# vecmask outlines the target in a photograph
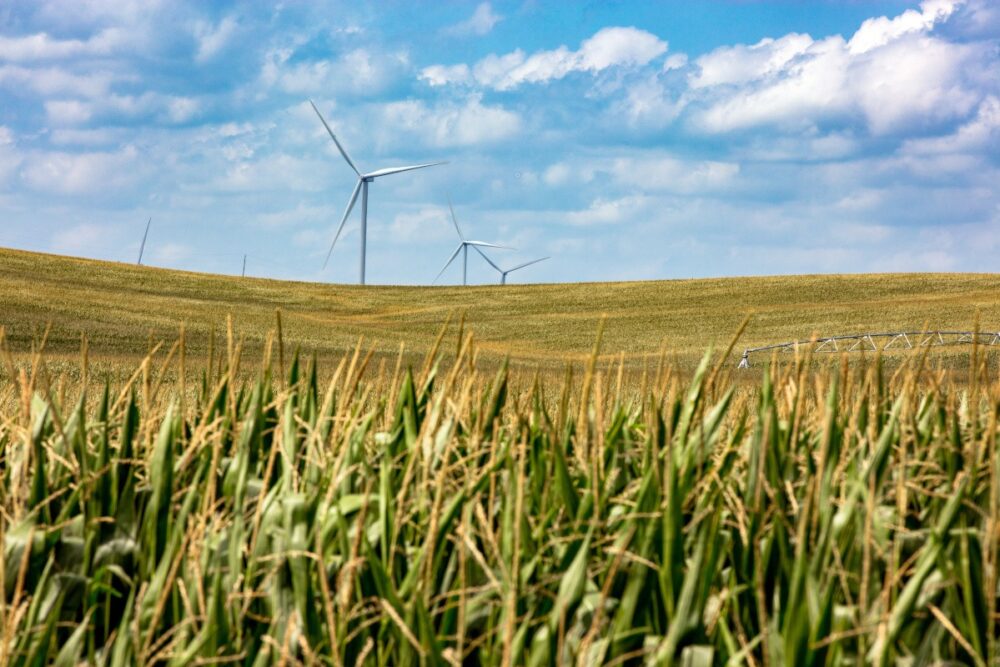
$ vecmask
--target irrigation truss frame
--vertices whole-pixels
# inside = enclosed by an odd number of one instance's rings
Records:
[[[793,352],[800,347],[814,345],[813,352],[841,352],[886,350],[895,345],[900,349],[910,349],[924,347],[969,344],[975,343],[988,346],[1000,346],[1000,332],[938,331],[926,331],[922,332],[905,331],[901,332],[879,332],[833,336],[806,340],[799,340],[745,349],[737,368],[749,368],[749,355],[753,353],[775,350],[783,352]],[[875,338],[888,340],[880,349],[875,342]]]

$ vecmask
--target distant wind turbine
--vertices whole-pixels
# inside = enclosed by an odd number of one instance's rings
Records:
[[[549,259],[551,257],[544,257],[533,260],[505,270],[492,261],[484,252],[476,248],[476,249],[482,256],[501,276],[500,284],[505,285],[508,274],[526,267]]]
[[[360,263],[360,284],[365,285],[365,279],[368,187],[376,178],[408,171],[444,164],[447,162],[438,162],[391,168],[385,168],[366,173],[360,172],[314,103],[310,99],[310,104],[320,119],[342,156],[357,176],[358,180],[324,262],[323,267],[325,269],[336,243],[355,204],[360,192],[362,200],[361,209]]]
[[[141,244],[138,258],[137,265],[141,265],[142,258],[151,222],[151,216],[147,222]]]
[[[485,257],[485,256],[479,248],[484,247],[507,249],[507,247],[481,241],[469,240],[465,238],[459,226],[450,198],[448,201],[452,221],[460,239],[460,243],[434,280],[435,283],[460,253],[460,251],[463,255],[463,285],[467,285],[467,271],[468,249],[470,246],[475,248]]]

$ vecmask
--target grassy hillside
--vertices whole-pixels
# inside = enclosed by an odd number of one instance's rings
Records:
[[[82,332],[87,334],[93,355],[125,359],[145,352],[150,340],[172,340],[185,322],[190,355],[205,354],[211,329],[223,334],[230,313],[251,354],[261,347],[281,308],[285,342],[326,357],[354,347],[360,335],[378,351],[395,354],[402,342],[417,355],[428,348],[449,313],[465,313],[468,326],[476,333],[481,350],[499,355],[509,353],[518,361],[548,365],[584,358],[590,352],[600,314],[608,314],[604,349],[638,360],[665,347],[685,360],[697,356],[709,343],[725,344],[746,314],[754,315],[740,346],[750,346],[807,337],[813,332],[832,334],[901,328],[971,328],[978,309],[984,329],[1000,329],[1000,274],[913,274],[763,277],[618,283],[452,287],[366,287],[290,282],[190,273],[0,249],[0,321],[15,349],[26,350],[50,322],[49,353],[76,353]]]

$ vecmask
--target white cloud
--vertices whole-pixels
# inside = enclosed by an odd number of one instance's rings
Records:
[[[605,225],[616,224],[628,221],[634,222],[647,213],[646,209],[651,200],[647,197],[640,195],[632,195],[614,199],[595,199],[587,209],[568,212],[565,216],[566,223],[577,226]]]
[[[830,121],[849,122],[863,118],[872,134],[904,133],[914,127],[925,128],[968,115],[982,97],[982,86],[976,80],[996,80],[996,69],[990,70],[989,46],[949,42],[928,32],[952,13],[958,3],[936,0],[923,3],[921,12],[911,11],[893,19],[871,19],[848,42],[838,35],[817,41],[803,35],[791,35],[750,46],[723,47],[697,60],[700,70],[690,78],[698,111],[694,118],[695,127],[712,132],[726,132],[763,125],[781,125],[788,129],[812,131],[816,124]]]
[[[854,55],[865,53],[894,41],[907,34],[928,32],[937,23],[947,20],[963,2],[963,0],[924,0],[920,6],[920,11],[910,9],[892,19],[884,16],[865,20],[848,43],[848,50]]]
[[[558,186],[566,184],[570,180],[571,174],[570,167],[564,163],[558,163],[550,166],[546,169],[543,175],[543,180],[547,185],[554,186]]]
[[[574,72],[598,73],[613,67],[636,67],[645,65],[667,51],[668,44],[649,32],[632,27],[609,27],[601,30],[583,42],[578,50],[573,51],[564,46],[551,50],[539,51],[529,56],[519,49],[503,55],[491,54],[478,62],[472,67],[457,65],[451,66],[433,65],[421,70],[421,78],[436,86],[454,83],[474,83],[499,90],[510,90],[526,83],[541,83],[561,79]]]
[[[66,128],[57,128],[50,132],[49,139],[52,144],[58,146],[97,146],[118,143],[123,135],[120,131],[109,128],[82,129]]]
[[[409,66],[408,56],[404,52],[374,53],[363,47],[348,52],[335,59],[312,60],[300,62],[294,60],[294,51],[290,49],[275,49],[267,52],[261,74],[261,80],[266,86],[279,88],[286,93],[312,95],[343,92],[369,95],[379,93],[405,72]]]
[[[57,125],[78,125],[86,123],[91,119],[93,112],[90,104],[77,100],[51,100],[44,103],[46,115],[50,123]]]
[[[38,18],[50,25],[71,29],[78,29],[85,27],[122,26],[134,31],[141,25],[155,18],[161,6],[175,6],[168,0],[77,0],[68,3],[62,0],[37,0]]]
[[[439,206],[424,206],[416,209],[403,211],[395,215],[389,227],[389,235],[396,243],[426,243],[430,241],[458,241],[449,218],[449,214],[447,208]]]
[[[113,82],[127,78],[122,76],[102,71],[95,71],[84,74],[75,73],[63,68],[55,67],[45,67],[33,68],[14,65],[0,65],[0,86],[12,89],[33,91],[44,96],[69,95],[89,98],[100,97],[108,94]]]
[[[719,48],[699,58],[695,62],[698,70],[689,77],[690,88],[695,89],[726,84],[742,84],[776,74],[786,67],[791,60],[805,52],[814,42],[808,35],[792,33],[778,39],[766,38],[751,46],[741,45]]]
[[[697,160],[691,161],[668,156],[651,156],[649,157],[621,158],[615,160],[611,168],[611,172],[616,181],[626,187],[637,187],[647,191],[653,191],[696,194],[719,190],[730,186],[740,173],[740,165],[730,162]]]
[[[646,126],[656,128],[664,127],[678,117],[686,106],[686,100],[673,94],[659,75],[654,74],[626,85],[624,98],[617,101],[612,111],[615,118],[626,117],[632,126]]]
[[[445,33],[457,35],[477,35],[481,36],[489,33],[503,18],[500,14],[495,13],[490,2],[483,2],[478,5],[470,18],[457,24],[445,29]]]
[[[414,139],[432,146],[441,147],[483,145],[505,140],[517,135],[522,130],[522,121],[517,113],[498,106],[483,105],[480,96],[474,95],[460,104],[445,103],[432,107],[420,100],[411,100],[390,103],[381,108],[382,126],[392,128],[392,132],[404,132]]]
[[[994,152],[1000,149],[1000,98],[991,95],[982,102],[975,117],[961,126],[954,132],[946,136],[912,139],[906,141],[901,149],[901,153],[914,155],[971,152]]]
[[[23,36],[0,36],[0,60],[11,62],[29,62],[49,60],[60,60],[90,56],[106,56],[129,42],[127,34],[119,28],[108,28],[85,40],[73,39],[59,40],[44,32]]]
[[[207,188],[230,192],[269,192],[280,191],[303,192],[318,192],[328,185],[328,181],[324,178],[328,164],[290,154],[272,154],[265,157],[251,160],[242,160],[230,165],[222,176],[206,184]]]
[[[200,102],[195,98],[167,95],[151,92],[146,92],[139,95],[120,95],[110,94],[104,97],[86,101],[78,100],[51,100],[44,103],[48,119],[51,124],[64,126],[84,124],[96,118],[132,119],[137,118],[145,118],[157,123],[178,124],[186,123],[196,116],[200,109]]]
[[[850,73],[850,86],[873,132],[880,135],[911,123],[926,124],[964,116],[975,107],[980,93],[963,81],[963,73],[975,58],[976,48],[951,43],[928,36],[908,36],[884,46],[853,63]]]
[[[178,97],[174,96],[166,99],[166,117],[173,123],[184,123],[195,117],[200,108],[200,104],[198,100],[187,97]]]
[[[224,48],[238,27],[237,21],[231,16],[227,16],[220,21],[218,25],[214,26],[204,21],[197,22],[194,27],[194,35],[198,43],[195,58],[198,63],[203,63],[211,59]]]
[[[420,78],[426,81],[432,86],[440,86],[455,83],[469,83],[472,79],[472,73],[468,65],[464,64],[450,65],[434,65],[426,67],[421,71]]]
[[[105,193],[131,185],[138,179],[142,171],[139,152],[131,145],[119,151],[79,153],[51,152],[28,155],[20,175],[27,186],[39,191],[64,195],[76,195]]]
[[[669,56],[665,59],[663,66],[663,71],[669,71],[683,69],[688,63],[688,56],[684,53],[677,53]]]

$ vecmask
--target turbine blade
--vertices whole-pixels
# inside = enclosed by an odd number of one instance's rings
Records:
[[[363,175],[364,177],[373,178],[390,175],[407,171],[425,168],[440,165],[447,164],[447,162],[436,162],[434,163],[430,163],[401,167],[380,169]]]
[[[329,249],[322,268],[325,269],[327,265],[335,245],[356,202],[364,180],[359,179],[349,201],[337,231]]]
[[[503,272],[501,268],[495,263],[477,246],[473,245],[472,247],[482,256],[484,260],[488,262],[493,268],[502,274]]]
[[[549,259],[551,257],[544,257],[542,258],[536,259],[522,264],[512,268],[507,271],[507,273],[515,271],[526,267],[539,262]]]
[[[341,144],[336,136],[312,100],[309,100],[312,107],[318,116],[343,157],[355,173],[360,177],[361,174],[357,167]]]
[[[514,250],[514,248],[486,242],[471,240],[467,240],[466,243],[472,246],[477,246],[501,249]]]
[[[462,249],[464,244],[459,244],[459,245],[441,270],[435,278],[433,282],[436,283],[437,281],[445,271],[460,253]]]
[[[453,207],[451,200],[450,195],[447,197],[452,220],[455,228],[460,238],[464,241],[465,239],[459,226]]]

